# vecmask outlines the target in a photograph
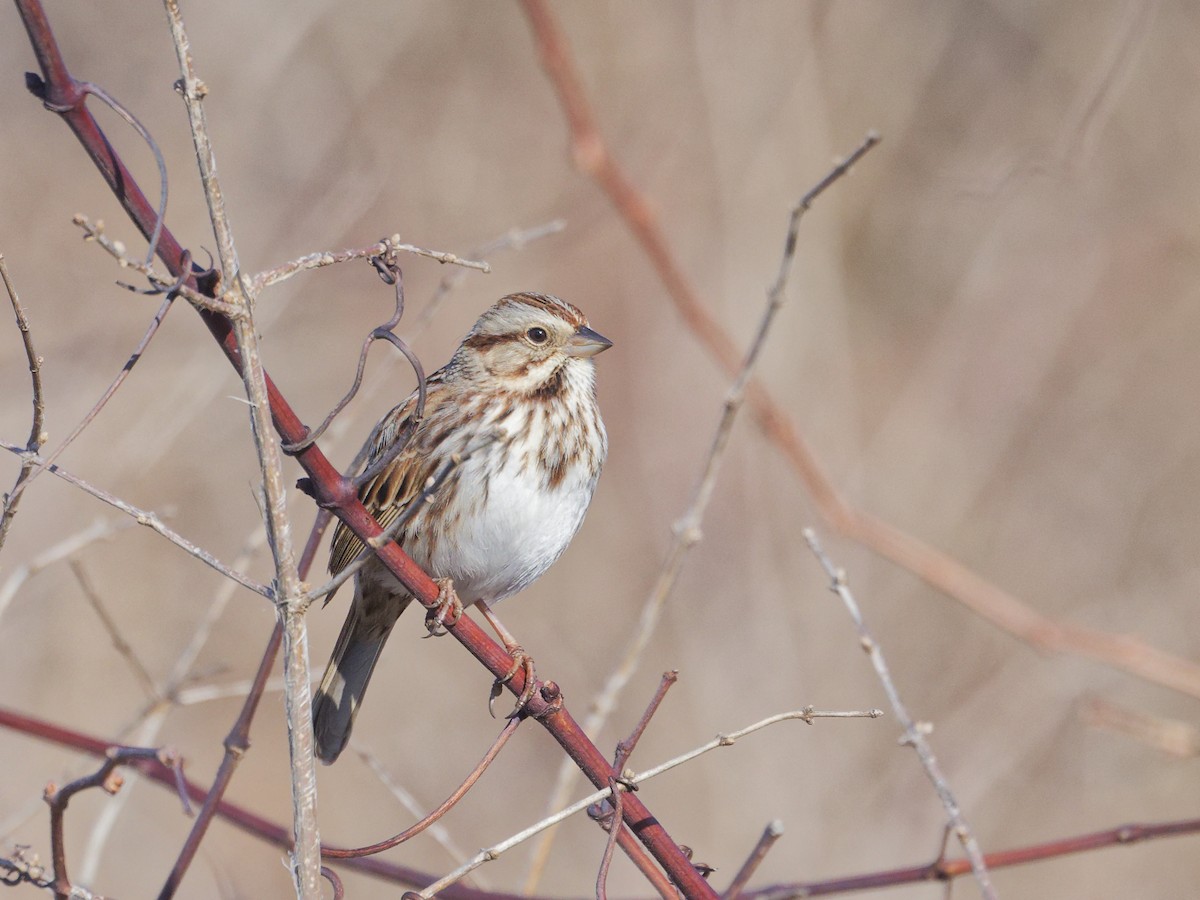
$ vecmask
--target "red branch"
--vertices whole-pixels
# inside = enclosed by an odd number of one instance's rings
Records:
[[[1108,847],[1200,832],[1200,818],[1165,823],[1131,824],[1101,831],[988,854],[984,858],[989,869],[998,869]],[[946,882],[971,872],[969,862],[964,859],[939,859],[928,864],[824,881],[779,884],[739,893],[740,900],[777,900],[835,894],[930,881]],[[103,758],[112,745],[98,738],[0,707],[0,726],[55,744],[79,750]],[[247,833],[286,849],[292,844],[289,830],[236,804],[222,800],[216,804],[216,814]],[[337,866],[361,871],[389,881],[415,886],[432,883],[432,875],[374,857],[337,859]],[[173,791],[183,790],[192,800],[203,801],[209,791],[185,778],[181,782],[176,771],[156,760],[136,760],[131,764],[147,778]],[[479,890],[457,883],[439,893],[448,900],[538,900],[525,895],[515,895]],[[632,795],[624,793],[622,799],[627,802]]]
[[[30,77],[30,87],[51,111],[58,113],[73,131],[141,233],[149,239],[157,223],[157,214],[85,105],[86,95],[67,69],[39,0],[17,0],[17,4],[45,81]],[[352,485],[313,444],[294,455],[308,476],[312,495],[320,507],[330,510],[365,542],[383,531],[361,504]],[[638,797],[631,795],[624,798],[625,822],[687,897],[716,898],[716,894]],[[615,774],[602,753],[587,737],[566,709],[535,692],[527,711],[543,725],[598,789],[606,786]],[[438,586],[393,541],[377,550],[378,557],[424,607],[433,608],[438,601]],[[512,664],[508,652],[465,615],[446,629],[498,678],[507,675]],[[266,385],[274,424],[281,439],[288,444],[299,444],[309,432],[268,375]],[[241,372],[241,362],[230,321],[221,315],[203,310],[197,311],[234,366]],[[184,277],[185,251],[164,224],[157,246],[157,254],[174,277]],[[197,271],[193,265],[185,282],[208,296],[217,296],[219,279],[215,274]],[[521,672],[508,681],[509,689],[519,696],[526,683]],[[628,832],[619,837],[623,847],[634,843]]]

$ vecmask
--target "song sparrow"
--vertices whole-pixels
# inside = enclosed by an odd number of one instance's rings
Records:
[[[586,317],[574,306],[549,294],[517,293],[503,298],[482,315],[445,367],[428,377],[425,413],[399,455],[361,486],[360,499],[383,527],[396,520],[456,453],[464,458],[401,528],[395,540],[432,577],[451,579],[464,606],[477,603],[485,610],[532,583],[559,557],[581,525],[606,456],[607,438],[595,398],[593,357],[612,343],[589,327]],[[355,576],[355,595],[313,705],[317,757],[331,764],[344,748],[378,656],[394,624],[412,598],[398,580],[373,556]],[[405,430],[418,398],[415,392],[383,418],[373,433],[368,465],[382,458]],[[340,572],[365,548],[362,542],[340,522],[331,546],[330,571]]]

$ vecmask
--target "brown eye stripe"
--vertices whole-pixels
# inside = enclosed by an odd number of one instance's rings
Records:
[[[463,342],[463,346],[478,350],[485,350],[498,345],[514,341],[519,339],[519,335],[511,334],[495,334],[479,333],[468,336]]]

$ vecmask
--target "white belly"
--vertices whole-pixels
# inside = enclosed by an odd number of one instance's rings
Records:
[[[456,527],[437,537],[427,566],[434,575],[452,578],[464,604],[483,599],[490,605],[521,590],[539,577],[559,557],[581,525],[596,481],[580,469],[572,470],[554,490],[548,489],[541,475],[511,459],[507,465],[489,478],[486,498],[475,509],[461,516]],[[482,478],[473,466],[485,464],[484,459],[467,459],[456,487],[482,484]]]

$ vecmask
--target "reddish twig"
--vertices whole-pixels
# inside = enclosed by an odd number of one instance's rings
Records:
[[[743,890],[769,851],[783,834],[783,823],[777,819],[767,825],[754,848],[733,879],[730,886],[722,896],[722,900],[736,900],[743,895]]]
[[[666,694],[678,679],[678,670],[671,670],[663,673],[658,686],[654,695],[636,726],[628,737],[618,742],[614,759],[614,769],[619,772],[623,771],[647,726],[665,698]]]
[[[625,787],[614,777],[610,782],[611,790],[610,800],[603,801],[612,809],[604,826],[608,832],[608,836],[596,878],[596,900],[607,900],[607,878],[615,852],[617,837],[624,826],[623,817],[623,799],[625,795]]]
[[[784,456],[830,527],[911,573],[1000,629],[1041,650],[1081,656],[1195,697],[1200,697],[1200,666],[1138,639],[1052,619],[990,582],[942,551],[845,501],[788,412],[760,382],[753,379],[747,386],[747,402],[763,434]],[[573,161],[580,171],[595,181],[611,202],[658,273],[680,316],[720,368],[732,377],[739,367],[739,351],[726,330],[706,307],[671,250],[651,204],[626,175],[605,144],[575,66],[565,34],[546,0],[521,0],[542,63],[568,123]]]
[[[83,95],[64,63],[40,3],[35,0],[16,1],[43,74],[39,94],[73,131],[137,227],[147,236],[154,230],[156,217],[143,192],[106,139],[83,102]],[[351,481],[343,477],[315,444],[300,451],[295,458],[308,475],[317,504],[334,512],[364,542],[381,533],[381,528],[360,503]],[[715,897],[715,893],[689,863],[661,823],[637,797],[626,798],[626,814],[633,833],[647,847],[686,897]],[[604,787],[613,773],[607,761],[559,701],[548,699],[545,688],[534,693],[528,709],[597,787]],[[438,586],[394,542],[376,551],[380,560],[426,609],[437,608],[439,595]],[[497,678],[507,676],[512,665],[509,654],[466,615],[446,629]],[[266,372],[263,381],[275,428],[283,442],[298,443],[307,436],[307,429]],[[158,256],[176,278],[186,274],[186,284],[215,296],[215,277],[212,273],[182,272],[183,250],[169,229],[163,226]],[[243,361],[231,320],[203,309],[199,314],[232,363],[241,373]],[[525,677],[519,672],[506,685],[518,697],[525,688]],[[621,838],[623,848],[633,838]]]
[[[320,870],[322,876],[329,881],[333,888],[334,892],[334,900],[341,900],[345,895],[344,886],[340,878],[334,870],[326,866],[322,866]]]
[[[0,707],[0,726],[59,746],[73,749],[103,759],[112,744],[95,736]],[[245,832],[286,850],[291,847],[291,835],[287,829],[234,803],[221,799],[213,802],[214,814]],[[393,882],[412,885],[428,883],[434,876],[410,868],[375,859],[350,859],[339,863],[345,867],[370,873]],[[176,791],[179,782],[175,771],[159,760],[141,759],[131,762],[148,780]],[[190,801],[208,804],[212,790],[183,778],[183,788]],[[463,898],[482,897],[481,893],[463,889],[446,896]]]
[[[992,870],[1030,863],[1114,846],[1132,844],[1161,838],[1200,833],[1200,818],[1173,822],[1146,824],[1132,824],[1015,849],[990,853],[984,856],[987,867]],[[952,860],[940,859],[926,865],[884,871],[845,878],[822,881],[773,885],[741,894],[742,900],[796,900],[800,898],[857,892],[873,889],[925,882],[948,882],[972,872],[969,860],[961,858]]]
[[[123,779],[116,770],[119,766],[141,761],[153,760],[169,770],[176,771],[178,767],[174,753],[160,749],[129,747],[107,747],[104,753],[105,761],[96,772],[79,778],[60,788],[53,783],[47,784],[43,796],[50,809],[50,824],[55,896],[61,900],[69,900],[74,894],[74,888],[70,881],[67,869],[64,831],[66,810],[72,796],[84,790],[99,787],[109,794],[115,794],[123,784]]]
[[[283,639],[283,627],[281,622],[277,622],[265,648],[251,688],[236,721],[224,740],[225,753],[212,785],[204,796],[202,805],[191,830],[177,857],[172,869],[158,895],[159,900],[166,900],[174,896],[222,802],[222,798],[242,758],[250,746],[249,731],[268,678],[273,670]]]
[[[510,719],[480,762],[454,792],[449,795],[445,801],[415,824],[396,835],[378,843],[355,849],[322,848],[322,854],[325,858],[336,859],[343,859],[370,856],[391,848],[405,842],[426,830],[441,818],[460,801],[491,764],[504,746],[512,736],[523,719],[519,716]]]
[[[626,790],[637,789],[623,777],[615,777],[610,781],[611,797],[600,802],[588,811],[590,816],[600,822],[609,834],[597,877],[597,898],[606,898],[606,882],[616,844],[617,837],[624,825],[623,797]],[[614,757],[613,771],[623,773],[627,764],[642,735],[670,689],[678,681],[678,672],[674,670],[664,673],[653,697],[629,736],[618,742]]]
[[[989,869],[994,870],[1114,846],[1200,833],[1200,818],[1159,823],[1132,824],[988,854],[984,857]],[[743,893],[742,900],[777,900],[860,891],[868,889],[932,881],[949,881],[971,872],[967,859],[941,860],[928,864],[832,880],[774,885]],[[0,708],[0,727],[103,758],[110,745],[102,739]],[[290,836],[284,827],[226,800],[216,804],[217,815],[241,830],[281,848],[290,847]],[[339,865],[396,883],[413,885],[429,883],[432,879],[428,874],[372,857],[341,860]],[[530,900],[530,895],[496,893],[453,884],[439,894],[449,900]],[[150,780],[173,790],[177,786],[176,774],[159,760],[137,760],[132,763]],[[188,797],[195,801],[203,801],[207,790],[184,778],[183,785]]]

